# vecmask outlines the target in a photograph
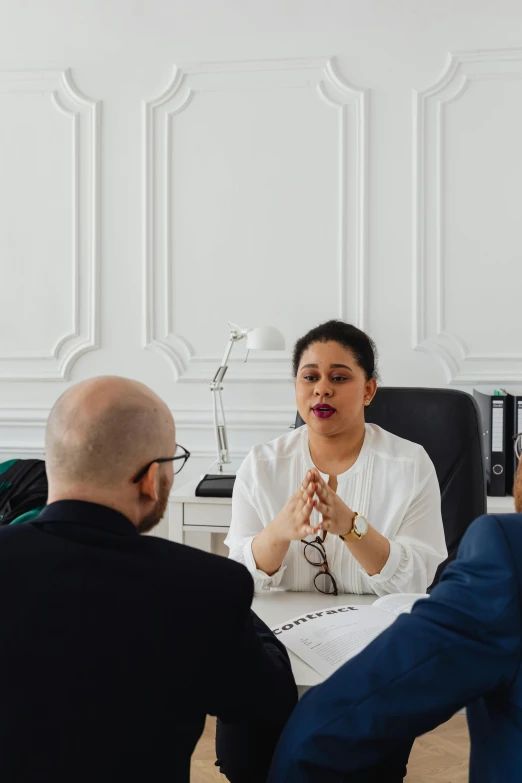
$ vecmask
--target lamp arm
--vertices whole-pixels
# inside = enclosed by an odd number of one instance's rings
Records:
[[[234,343],[244,338],[247,334],[236,329],[231,331],[230,339],[227,344],[221,364],[217,371],[210,385],[210,389],[213,394],[213,412],[217,454],[217,466],[218,472],[223,472],[223,465],[231,463],[228,450],[228,441],[225,416],[223,402],[221,393],[223,389],[222,383],[228,368],[228,363]]]
[[[219,385],[222,382],[227,370],[229,358],[235,342],[237,342],[237,338],[231,337],[227,344],[226,348],[221,364],[216,373],[212,382],[211,387],[215,384]]]
[[[228,451],[228,443],[224,410],[221,392],[221,387],[213,388],[213,409],[214,425],[216,444],[218,473],[223,471],[223,465],[231,463]]]

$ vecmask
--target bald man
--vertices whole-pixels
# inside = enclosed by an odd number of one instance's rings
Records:
[[[177,453],[174,422],[167,406],[146,386],[121,378],[105,377],[78,384],[61,396],[50,414],[46,434],[46,461],[49,485],[48,504],[36,520],[0,529],[0,589],[3,599],[0,614],[0,782],[5,783],[120,783],[189,782],[191,754],[202,732],[207,713],[221,718],[221,767],[233,782],[264,781],[277,738],[296,701],[296,689],[285,649],[249,610],[254,588],[247,570],[234,562],[158,538],[138,535],[152,529],[164,515],[177,466],[184,456]],[[232,740],[241,736],[256,751],[248,761]]]

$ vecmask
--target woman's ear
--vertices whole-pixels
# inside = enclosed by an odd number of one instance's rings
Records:
[[[150,467],[138,484],[141,494],[155,503],[158,499],[159,476],[158,473],[159,469],[159,465],[156,461]]]
[[[375,378],[371,378],[365,385],[365,401],[368,405],[373,399],[376,393],[377,389],[377,383]]]

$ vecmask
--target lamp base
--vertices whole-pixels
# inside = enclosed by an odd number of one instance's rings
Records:
[[[206,474],[201,480],[197,486],[195,492],[196,497],[205,497],[228,498],[232,496],[235,479],[235,475],[231,475],[223,474]]]

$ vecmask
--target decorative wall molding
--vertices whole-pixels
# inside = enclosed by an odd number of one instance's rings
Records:
[[[175,331],[173,321],[172,284],[173,264],[169,216],[172,190],[169,145],[173,124],[180,113],[189,111],[200,92],[223,92],[248,88],[253,90],[276,88],[313,90],[322,103],[338,112],[338,194],[338,256],[337,260],[338,318],[347,318],[349,290],[347,283],[348,269],[355,269],[355,317],[350,318],[361,328],[365,328],[367,300],[367,212],[368,96],[365,90],[353,87],[340,74],[333,59],[319,59],[256,61],[185,65],[174,68],[171,81],[159,96],[145,103],[143,109],[143,217],[144,227],[143,266],[144,270],[143,335],[144,347],[160,352],[171,364],[176,380],[208,383],[221,361],[221,355],[196,355],[187,336]],[[286,352],[264,365],[256,358],[250,358],[248,364],[231,362],[226,382],[291,382],[290,354]],[[355,204],[348,204],[348,183],[355,179]],[[356,236],[355,253],[349,249],[348,232]],[[348,164],[348,149],[357,162],[355,171]],[[351,105],[354,110],[350,116],[347,110]]]
[[[37,443],[27,443],[15,441],[16,442],[0,443],[0,462],[6,461],[10,459],[45,459],[43,444]],[[216,460],[216,451],[210,447],[202,449],[195,449],[191,451],[191,459],[203,459],[209,462]],[[250,451],[247,449],[230,449],[230,458],[235,461],[244,459]],[[179,485],[184,484],[182,479],[178,481]]]
[[[46,424],[51,408],[21,407],[0,407],[0,461],[16,456],[26,458],[43,458]],[[255,435],[254,442],[267,440],[289,432],[295,420],[296,411],[294,407],[282,408],[260,407],[227,409],[227,428],[231,436],[231,455],[235,458],[244,458],[252,444],[251,433]],[[213,419],[211,408],[201,408],[182,408],[172,411],[176,421],[177,430],[184,445],[184,439],[189,438],[191,455],[197,458],[213,459],[215,457]]]
[[[231,431],[238,431],[249,432],[253,431],[278,432],[282,434],[289,429],[294,422],[296,415],[296,407],[286,408],[231,409],[226,411],[227,429]],[[173,411],[178,429],[213,431],[213,417],[211,409],[180,409]]]
[[[45,426],[48,417],[50,412],[51,408],[21,407],[0,407],[0,427],[21,427],[23,428],[39,426]]]
[[[8,354],[0,355],[0,381],[39,381],[68,379],[73,365],[81,355],[98,347],[99,319],[98,276],[99,250],[99,157],[100,103],[84,96],[74,84],[70,70],[60,71],[35,70],[31,71],[0,71],[0,97],[5,94],[33,93],[39,95],[46,94],[57,112],[65,116],[70,123],[72,145],[71,186],[73,213],[71,261],[73,283],[72,298],[72,320],[69,328],[46,353]]]
[[[39,444],[28,444],[15,442],[13,443],[6,443],[2,442],[0,445],[0,462],[6,461],[10,459],[44,459],[44,452],[43,445]]]
[[[295,419],[296,411],[295,406],[278,408],[268,406],[253,408],[227,408],[227,426],[233,426],[238,428],[277,427]],[[6,406],[0,408],[0,427],[20,427],[24,428],[45,426],[52,407],[21,407]],[[177,426],[199,429],[208,426],[213,426],[213,417],[211,405],[201,407],[172,409],[172,413],[175,418]]]
[[[293,378],[291,370],[291,358],[287,351],[281,351],[281,355],[269,359],[249,358],[247,363],[241,359],[232,358],[229,362],[226,378],[226,384],[235,383],[283,383],[287,384],[293,382]],[[176,379],[181,383],[189,383],[198,382],[207,383],[211,380],[221,363],[221,356],[194,356],[189,360],[186,370]]]
[[[462,336],[450,332],[446,322],[444,236],[444,181],[443,170],[445,143],[444,117],[447,106],[462,97],[472,82],[515,80],[522,80],[522,49],[508,49],[453,53],[448,55],[446,66],[435,84],[423,91],[413,91],[413,311],[412,337],[414,349],[436,355],[443,366],[448,384],[522,383],[522,353],[472,353]],[[428,254],[428,230],[430,243],[434,250],[436,284],[433,289],[427,284]],[[430,154],[434,159],[431,165],[435,172],[431,180],[428,171]]]

